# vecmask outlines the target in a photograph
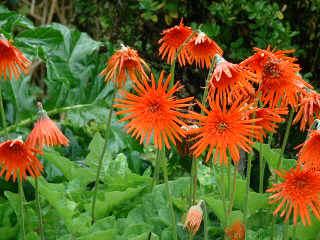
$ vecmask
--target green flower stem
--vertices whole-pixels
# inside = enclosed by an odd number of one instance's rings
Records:
[[[231,170],[230,165],[231,167],[230,157],[228,158],[229,166],[227,168],[227,192],[226,194],[228,199],[231,200]]]
[[[225,183],[224,178],[225,180],[224,167],[222,167],[220,168],[221,172],[220,176],[221,178],[221,192],[223,204],[224,212],[224,220],[225,218],[224,226],[228,225],[227,224],[227,213],[226,200]]]
[[[54,115],[60,113],[69,111],[79,109],[90,107],[96,105],[94,104],[81,104],[77,105],[69,106],[67,107],[57,108],[50,111],[47,111],[48,116]],[[1,131],[0,130],[0,135],[3,135],[4,133],[12,131],[19,127],[30,124],[36,120],[36,116],[34,116],[34,117],[23,120],[16,124],[10,126]],[[1,105],[2,105],[1,103],[0,104]],[[1,101],[1,98],[0,100]],[[1,106],[0,107],[1,109]]]
[[[160,156],[161,154],[159,149],[157,149],[156,152],[155,170],[154,172],[152,185],[152,189],[154,189],[154,188],[158,183],[159,179],[160,165],[160,159],[161,161]]]
[[[206,106],[206,104],[208,93],[209,88],[208,84],[210,80],[214,69],[216,65],[216,57],[213,57],[211,61],[211,65],[209,71],[206,81],[205,90],[203,95],[202,98],[201,102],[204,107]],[[201,114],[203,114],[203,112],[201,109]]]
[[[287,223],[284,223],[283,238],[284,240],[288,240],[288,236],[289,222],[285,222]]]
[[[259,177],[260,175],[259,184],[259,193],[263,193],[264,177],[264,173],[266,162],[263,156],[262,149],[262,143],[261,141],[259,148],[259,154],[260,164],[260,168]]]
[[[227,218],[227,224],[230,224],[230,220],[233,204],[234,199],[236,190],[236,180],[238,164],[235,164],[234,167],[233,184],[232,192],[231,193],[229,206]],[[229,168],[231,167],[230,165]]]
[[[290,110],[289,120],[288,120],[283,141],[281,148],[279,157],[276,169],[280,169],[282,168],[282,164],[283,156],[287,143],[291,127],[293,119],[294,114],[294,110],[292,107]],[[274,229],[275,220],[276,216],[274,214],[272,218],[272,222],[271,231],[272,229],[271,236],[271,240],[275,238],[275,233]],[[278,183],[279,179],[279,177],[276,173],[275,182],[276,183]],[[285,238],[285,235],[284,236]]]
[[[249,192],[250,180],[252,164],[252,161],[254,157],[254,153],[253,151],[249,154],[248,158],[247,169],[246,186],[245,196],[244,205],[245,203],[244,209],[243,220],[245,227],[245,232],[247,232],[248,228],[247,224],[248,220],[248,198]]]
[[[45,240],[44,232],[43,221],[41,208],[40,201],[39,189],[38,182],[38,177],[36,177],[35,180],[35,190],[36,200],[38,215],[40,223],[40,238],[41,240]]]
[[[185,46],[192,38],[196,33],[195,30],[184,42],[175,53],[173,63],[172,61],[170,71],[171,75],[171,79],[169,83],[169,89],[171,89],[172,88],[174,84],[175,72],[175,67],[177,58],[180,53]]]
[[[9,139],[8,131],[5,117],[4,105],[3,102],[2,93],[1,82],[0,84],[0,109],[1,115],[2,125],[4,129],[4,130],[0,132],[0,133],[2,136],[4,132],[6,136],[6,139]]]
[[[19,207],[20,213],[20,223],[21,235],[21,239],[24,240],[25,240],[25,226],[24,217],[25,219],[24,210],[24,197],[22,181],[18,178],[19,179],[18,183],[18,187],[20,199],[20,209]]]
[[[292,240],[296,240],[296,233],[297,227],[295,226],[293,227]]]
[[[197,175],[198,177],[197,173],[198,169],[197,170],[198,166],[198,159],[194,157],[193,156],[192,163],[192,178],[193,186],[192,191],[193,189],[192,196],[192,205],[195,205],[196,199],[197,183]]]
[[[103,149],[101,154],[100,157],[97,170],[96,179],[94,189],[92,205],[92,223],[96,222],[95,221],[95,209],[97,194],[98,190],[99,180],[100,175],[103,161],[104,155],[105,155],[109,140],[109,132],[111,124],[111,120],[113,111],[113,105],[117,90],[117,88],[115,88],[113,92],[112,99],[112,103],[109,112],[108,118],[106,123],[105,140]]]
[[[173,235],[173,239],[176,240],[178,240],[177,234],[176,221],[175,215],[173,207],[173,203],[169,185],[168,180],[168,179],[167,160],[165,154],[165,148],[163,145],[163,148],[161,152],[161,160],[163,171],[165,186],[166,191],[168,199],[169,210],[169,214],[172,226]]]
[[[209,240],[208,235],[208,214],[205,201],[201,200],[199,201],[202,201],[203,209],[202,207],[203,211],[203,215],[204,229],[204,240]]]

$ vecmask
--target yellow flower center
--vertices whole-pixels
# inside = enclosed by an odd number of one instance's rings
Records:
[[[220,131],[223,131],[228,128],[228,127],[227,123],[223,122],[219,122],[217,125],[217,129]]]

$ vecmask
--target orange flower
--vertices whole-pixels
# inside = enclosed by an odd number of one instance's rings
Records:
[[[297,148],[301,148],[298,154],[299,161],[298,166],[302,165],[307,169],[311,168],[313,169],[320,170],[320,130],[310,130],[308,137],[308,139],[302,144],[296,147]]]
[[[196,36],[192,38],[192,40],[188,43],[186,47],[188,52],[190,64],[191,64],[196,61],[196,66],[201,66],[203,69],[205,64],[207,68],[210,68],[211,64],[211,60],[214,56],[216,54],[223,55],[223,51],[222,50],[216,43],[216,42],[211,39],[202,32],[199,32]]]
[[[167,91],[169,81],[171,80],[171,74],[163,84],[164,73],[162,70],[157,86],[154,78],[152,75],[152,85],[150,86],[146,79],[143,79],[143,84],[136,82],[137,87],[133,86],[138,95],[136,95],[120,90],[120,93],[125,99],[116,99],[116,101],[122,104],[113,105],[118,108],[122,108],[127,109],[117,112],[117,114],[130,114],[119,121],[123,121],[130,120],[126,127],[128,133],[132,132],[132,136],[140,137],[140,144],[146,139],[146,145],[148,145],[152,134],[154,137],[154,143],[156,148],[162,149],[162,139],[167,147],[170,148],[169,139],[175,144],[175,138],[181,141],[180,136],[185,136],[183,129],[179,126],[186,125],[178,118],[183,117],[181,118],[188,116],[181,112],[183,107],[191,106],[188,102],[194,98],[192,97],[176,100],[173,94],[183,87],[182,86],[178,87],[178,83],[175,84],[173,88]]]
[[[262,131],[261,132],[264,138],[266,135],[265,131],[276,133],[275,127],[276,128],[278,127],[276,123],[281,123],[285,121],[286,120],[279,115],[284,115],[288,114],[288,112],[287,108],[258,108],[255,113],[255,117],[261,119],[254,124],[262,127]],[[251,113],[249,117],[252,118],[254,114],[254,113]]]
[[[269,104],[270,107],[274,107],[278,106],[281,98],[281,106],[287,106],[289,103],[293,108],[297,107],[300,92],[304,92],[303,88],[306,87],[312,88],[312,86],[306,82],[297,74],[300,69],[299,65],[294,63],[297,59],[289,57],[284,54],[293,52],[295,50],[283,51],[271,51],[269,46],[265,51],[257,48],[253,49],[257,51],[257,53],[245,60],[239,65],[245,66],[256,73],[258,78],[261,82],[261,84],[258,92],[261,92],[261,99],[265,105]]]
[[[187,214],[187,216],[184,224],[184,228],[188,229],[188,231],[193,233],[193,235],[195,235],[199,228],[201,224],[203,213],[203,212],[200,206],[202,200],[201,200],[198,205],[191,206]]]
[[[0,35],[0,77],[4,76],[3,77],[6,82],[7,74],[9,75],[9,79],[12,80],[14,74],[15,79],[19,79],[20,74],[22,70],[26,75],[28,72],[28,67],[31,63],[28,59],[24,57],[23,53],[18,49],[12,45],[13,40],[9,40],[9,41],[2,36],[4,35]]]
[[[307,124],[311,127],[316,115],[317,117],[320,113],[320,94],[314,91],[310,91],[303,97],[299,105],[299,110],[293,122],[293,124],[295,124],[301,119],[300,129],[303,131],[305,130]]]
[[[284,174],[279,171],[276,171],[279,176],[284,179],[284,182],[277,184],[273,184],[273,188],[268,189],[267,192],[276,192],[268,198],[274,199],[269,203],[272,204],[279,201],[281,202],[274,212],[274,216],[282,209],[280,216],[282,217],[286,215],[285,221],[289,220],[288,219],[293,211],[294,224],[296,227],[297,217],[300,216],[304,225],[306,225],[306,219],[309,225],[311,224],[309,213],[309,206],[313,213],[320,219],[320,210],[319,206],[320,202],[320,175],[314,171],[303,169],[305,170],[301,170],[299,166],[297,169],[291,169],[288,171],[283,170]]]
[[[39,150],[31,147],[20,140],[9,140],[0,144],[0,165],[2,168],[0,175],[1,177],[6,171],[5,178],[7,182],[12,175],[15,182],[18,173],[20,177],[20,182],[22,182],[22,177],[27,178],[27,172],[34,178],[41,175],[41,170],[42,172],[43,167],[41,163],[34,154],[41,154],[43,153]]]
[[[236,100],[241,100],[245,96],[250,96],[252,91],[254,92],[254,89],[250,82],[251,81],[256,82],[256,78],[255,74],[254,74],[243,67],[239,65],[230,63],[231,62],[225,61],[221,56],[216,55],[217,59],[217,65],[215,69],[209,82],[209,100],[214,101],[221,102],[226,102],[230,103]]]
[[[100,74],[105,75],[105,81],[108,82],[113,81],[118,88],[122,88],[126,83],[127,75],[128,74],[132,81],[137,81],[137,75],[142,78],[149,78],[144,70],[143,65],[149,72],[150,69],[146,62],[141,58],[139,56],[137,51],[130,48],[130,47],[122,45],[122,48],[114,53],[109,60],[107,66]]]
[[[215,150],[214,161],[220,158],[220,166],[222,162],[228,165],[227,156],[227,149],[229,150],[232,160],[236,163],[240,161],[239,147],[248,152],[253,149],[249,146],[254,143],[250,138],[257,138],[260,127],[251,124],[258,121],[261,119],[245,119],[245,116],[256,110],[252,106],[253,104],[246,105],[245,101],[240,104],[237,100],[228,110],[225,103],[224,103],[222,110],[219,103],[211,101],[209,103],[211,111],[207,110],[202,104],[198,103],[200,107],[207,115],[207,117],[192,111],[190,117],[199,121],[199,128],[190,130],[190,133],[195,133],[197,136],[191,139],[197,141],[191,148],[194,152],[195,157],[199,157],[209,145],[209,151],[207,154],[206,161],[208,161],[214,149]]]
[[[225,229],[225,232],[229,239],[232,240],[244,240],[245,238],[245,227],[243,223],[238,220],[236,220],[233,224]]]
[[[180,48],[187,38],[192,34],[192,30],[190,27],[184,26],[183,21],[183,19],[181,19],[180,25],[171,28],[163,31],[161,35],[165,35],[157,42],[161,45],[159,49],[159,54],[163,60],[168,54],[167,64],[168,63],[169,64],[173,62],[176,51]],[[180,65],[183,66],[186,64],[186,59],[188,59],[188,55],[186,50],[187,49],[183,48],[178,56],[178,60]]]
[[[40,111],[39,112],[39,116],[40,116],[38,121],[29,135],[26,141],[26,144],[31,145],[29,146],[34,147],[38,146],[42,149],[44,145],[50,146],[59,145],[63,145],[67,146],[69,142],[68,138],[66,138],[56,125],[47,115],[46,111],[43,110],[41,104],[39,104]]]

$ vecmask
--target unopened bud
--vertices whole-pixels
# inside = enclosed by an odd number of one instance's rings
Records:
[[[193,233],[193,235],[195,235],[199,228],[201,224],[203,213],[201,206],[202,200],[199,201],[198,205],[191,206],[187,214],[186,220],[184,226],[188,231]]]

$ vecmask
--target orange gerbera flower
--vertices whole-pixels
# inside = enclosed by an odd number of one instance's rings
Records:
[[[66,138],[53,121],[48,117],[46,112],[42,107],[41,103],[38,104],[38,105],[40,109],[39,114],[39,119],[38,121],[29,135],[25,143],[33,147],[39,146],[41,149],[45,145],[50,146],[59,145],[63,145],[67,146],[69,142],[68,138]]]
[[[123,121],[130,120],[126,127],[128,133],[132,132],[132,136],[140,137],[140,144],[146,139],[146,144],[147,146],[153,133],[155,147],[162,149],[162,140],[169,149],[170,148],[169,139],[175,144],[175,138],[181,141],[179,136],[185,136],[184,132],[181,126],[186,124],[179,119],[181,116],[182,118],[188,116],[181,112],[183,107],[186,107],[192,105],[188,102],[194,98],[192,97],[177,100],[173,95],[177,91],[182,88],[182,86],[178,87],[178,83],[175,84],[173,88],[167,91],[169,81],[172,79],[170,74],[167,79],[163,84],[164,73],[162,70],[157,86],[154,78],[152,75],[152,85],[150,86],[146,79],[143,79],[143,84],[136,82],[137,87],[133,86],[138,95],[136,95],[120,90],[120,93],[125,99],[116,99],[116,101],[122,104],[113,105],[118,108],[122,108],[127,109],[117,112],[117,114],[130,114],[119,121]]]
[[[199,228],[201,224],[203,213],[203,212],[200,206],[201,202],[201,200],[198,205],[191,206],[187,214],[187,216],[184,224],[184,228],[188,229],[188,231],[193,233],[193,235],[195,235]]]
[[[310,168],[318,170],[320,170],[320,130],[310,130],[309,132],[308,139],[302,144],[296,147],[297,148],[301,148],[298,154],[299,160],[299,164],[297,165],[301,166],[303,164],[304,168],[308,169]]]
[[[264,131],[276,133],[275,127],[276,128],[279,126],[275,123],[281,123],[285,121],[286,120],[279,115],[284,115],[288,114],[288,112],[287,108],[258,108],[255,113],[255,118],[261,119],[254,124],[262,127],[262,133],[263,137],[266,137],[266,132]],[[254,115],[254,113],[251,113],[249,117],[252,118]]]
[[[238,220],[236,220],[233,224],[225,229],[225,232],[229,239],[232,240],[244,240],[245,238],[245,227],[243,223]]]
[[[15,79],[18,79],[20,75],[20,71],[22,71],[26,74],[28,73],[28,69],[27,69],[31,63],[28,59],[24,57],[23,53],[18,49],[16,47],[12,46],[13,40],[9,40],[5,39],[3,35],[0,35],[0,77],[4,76],[3,77],[6,82],[7,74],[9,75],[9,79],[12,80],[14,74]]]
[[[27,172],[34,178],[41,175],[41,170],[42,172],[43,167],[41,163],[34,154],[41,154],[43,153],[39,150],[31,147],[20,140],[9,140],[0,144],[0,165],[2,168],[0,175],[1,177],[6,171],[5,178],[7,182],[12,175],[15,182],[18,173],[20,177],[20,182],[22,182],[22,177],[27,178]]]
[[[293,108],[297,107],[299,99],[299,93],[304,92],[303,88],[306,87],[312,88],[312,86],[306,82],[297,74],[300,69],[299,65],[294,63],[297,59],[288,57],[284,54],[293,52],[295,50],[283,51],[271,51],[269,46],[265,51],[257,48],[253,48],[258,52],[241,63],[242,66],[245,66],[256,73],[261,82],[259,90],[261,93],[261,99],[266,106],[268,103],[270,107],[274,107],[278,106],[281,98],[281,106],[287,106],[289,103]]]
[[[320,113],[320,94],[314,91],[310,91],[303,97],[299,105],[300,107],[298,112],[292,124],[296,124],[301,118],[300,130],[304,131],[307,123],[311,128],[313,122],[315,118],[316,115],[317,117]]]
[[[192,34],[192,30],[190,27],[184,26],[183,21],[183,19],[181,19],[180,25],[178,25],[169,29],[165,30],[161,33],[161,35],[165,35],[157,42],[161,45],[159,49],[159,54],[163,60],[168,54],[167,64],[168,63],[169,64],[173,62],[176,51],[180,48],[187,38]],[[178,56],[178,61],[181,66],[185,65],[188,58],[188,56],[187,52],[185,48],[183,48]]]
[[[109,82],[113,80],[114,84],[119,88],[121,88],[125,85],[128,74],[130,78],[134,81],[138,81],[136,76],[143,78],[148,78],[143,66],[150,72],[150,69],[146,62],[141,58],[139,56],[137,51],[127,46],[122,45],[121,49],[116,51],[111,57],[108,62],[107,66],[100,74],[105,75],[105,82]]]
[[[240,105],[239,101],[236,102],[227,110],[225,102],[221,110],[220,104],[211,100],[209,103],[211,111],[207,110],[202,104],[198,103],[200,107],[207,116],[192,112],[190,117],[199,121],[199,128],[190,130],[190,133],[195,133],[197,136],[191,139],[197,141],[191,148],[194,152],[195,157],[199,157],[206,149],[209,145],[209,151],[207,154],[206,161],[208,161],[214,149],[215,150],[214,161],[220,158],[220,166],[222,162],[228,165],[227,156],[227,149],[229,150],[232,160],[236,163],[240,161],[239,147],[248,152],[252,150],[250,146],[254,142],[249,138],[257,138],[259,131],[262,128],[251,124],[258,121],[261,119],[245,119],[245,116],[255,111],[253,104],[246,105],[244,100]]]
[[[275,216],[283,207],[283,209],[280,215],[282,217],[286,215],[285,221],[289,220],[288,219],[293,211],[293,215],[294,225],[296,225],[297,217],[300,216],[304,225],[306,225],[306,219],[309,225],[311,224],[309,213],[309,206],[313,212],[320,220],[320,210],[319,206],[320,202],[320,176],[317,172],[305,169],[303,170],[299,167],[296,169],[291,169],[288,171],[283,170],[284,174],[279,171],[276,171],[279,176],[285,180],[284,182],[277,184],[273,184],[273,187],[267,190],[267,192],[277,192],[268,198],[273,199],[270,204],[280,201],[279,205],[274,212]]]
[[[187,45],[186,47],[188,52],[190,64],[191,64],[196,61],[196,66],[202,66],[200,67],[204,68],[205,64],[208,69],[211,65],[211,61],[215,54],[223,55],[223,51],[222,50],[216,43],[216,42],[211,39],[202,32],[199,32]]]
[[[230,103],[236,100],[241,100],[245,96],[249,96],[254,89],[250,82],[250,81],[257,82],[255,74],[249,71],[243,67],[239,65],[228,62],[218,55],[216,55],[217,59],[217,64],[215,69],[209,82],[209,100],[214,100],[218,102],[226,102]]]

